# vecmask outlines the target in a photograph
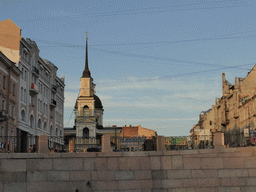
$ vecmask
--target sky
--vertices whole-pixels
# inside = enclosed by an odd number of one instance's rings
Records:
[[[0,21],[9,18],[22,29],[22,36],[35,41],[40,51],[40,56],[53,62],[58,68],[58,77],[65,76],[65,100],[64,127],[72,127],[74,122],[73,108],[77,97],[79,93],[80,81],[85,62],[85,32],[88,31],[88,49],[89,69],[96,85],[96,93],[101,99],[104,108],[103,125],[108,126],[138,125],[157,131],[158,135],[173,136],[189,135],[190,129],[198,122],[200,112],[208,110],[215,102],[215,97],[222,97],[221,82],[221,76],[224,72],[228,81],[233,84],[235,77],[245,77],[256,62],[256,28],[256,1],[250,0],[147,0],[59,0],[0,0]]]

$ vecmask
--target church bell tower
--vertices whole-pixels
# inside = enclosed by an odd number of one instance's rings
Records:
[[[88,44],[87,31],[86,33],[86,49],[85,62],[85,66],[84,70],[80,79],[81,84],[79,97],[77,98],[74,110],[75,114],[76,137],[83,138],[90,138],[90,146],[97,143],[96,142],[97,129],[101,128],[103,124],[103,107],[101,102],[98,96],[95,95],[95,84],[93,83],[93,79],[90,72],[88,62]]]

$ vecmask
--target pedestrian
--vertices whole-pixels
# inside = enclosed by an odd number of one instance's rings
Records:
[[[36,145],[34,143],[32,150],[31,151],[32,153],[36,153]]]
[[[84,148],[83,152],[87,152],[87,147],[84,147]]]
[[[60,147],[57,148],[57,153],[60,153]]]
[[[32,153],[32,145],[30,145],[30,147],[28,151],[30,153]]]
[[[55,149],[53,148],[51,148],[51,152],[49,153],[54,153],[55,151]]]

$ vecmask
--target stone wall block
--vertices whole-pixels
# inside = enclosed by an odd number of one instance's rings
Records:
[[[27,171],[27,180],[28,182],[41,181],[47,181],[46,172],[47,171]]]
[[[116,181],[98,181],[92,184],[92,189],[99,191],[118,191],[118,182]]]
[[[129,170],[129,168],[128,157],[122,157],[118,159],[118,169],[121,170]]]
[[[153,170],[152,173],[152,177],[153,179],[157,179],[162,180],[167,178],[167,171],[165,170]]]
[[[248,170],[246,169],[224,169],[222,170],[218,170],[219,176],[220,178],[225,177],[248,177],[249,175]]]
[[[217,188],[218,190],[218,192],[250,192],[246,190],[245,191],[241,188],[243,187],[221,187]]]
[[[232,177],[234,178],[223,178],[219,179],[221,180],[221,186],[228,186],[232,187],[245,186],[247,185],[247,181],[246,178]]]
[[[70,158],[66,159],[53,159],[53,170],[83,170],[83,159],[81,158]]]
[[[247,169],[248,171],[249,177],[256,177],[256,169]]]
[[[151,170],[159,170],[161,167],[161,158],[159,157],[150,157],[150,162]]]
[[[191,187],[189,188],[199,187],[199,179],[183,179],[184,185],[184,187]]]
[[[59,192],[75,192],[78,188],[78,191],[83,191],[83,188],[87,186],[83,186],[84,182],[82,181],[54,181],[56,182],[51,182],[55,184],[56,192],[58,191]]]
[[[69,179],[69,172],[67,171],[47,171],[47,181],[68,181]]]
[[[252,178],[247,178],[247,186],[256,186],[256,177],[250,177]]]
[[[26,182],[27,180],[27,176],[26,172],[4,172],[0,173],[0,183],[16,182]]]
[[[158,179],[154,179],[153,182],[153,188],[155,189],[160,188],[158,189],[162,188],[162,180]]]
[[[218,176],[218,170],[191,170],[192,174],[192,178],[217,178]]]
[[[162,180],[162,187],[166,189],[167,187],[167,189],[170,188],[176,188],[183,187],[184,185],[184,180],[180,179],[166,179]]]
[[[1,162],[1,167],[0,171],[5,172],[21,172],[26,171],[26,160],[19,159],[15,160],[17,159],[3,159]]]
[[[140,182],[135,180],[130,180],[132,181],[118,181],[119,189],[121,191],[125,190],[129,190],[140,189]]]
[[[15,191],[20,192],[26,192],[27,190],[27,183],[25,182],[11,182],[9,183],[5,183],[4,186],[4,192],[17,192]]]
[[[129,169],[130,170],[139,170],[140,168],[140,158],[142,157],[128,157]]]
[[[86,180],[90,180],[90,171],[70,171],[69,174],[69,180],[72,181],[77,181],[81,180],[82,181]]]
[[[235,157],[231,158],[223,158],[224,168],[245,168],[245,159],[242,157]]]
[[[141,157],[139,158],[140,166],[141,170],[150,170],[150,157]]]
[[[95,158],[85,158],[83,159],[84,161],[84,170],[95,170]]]
[[[198,186],[201,187],[219,187],[220,185],[220,179],[218,178],[207,178],[203,179],[198,179]]]
[[[45,191],[47,188],[47,192],[52,192],[57,191],[56,188],[56,182],[27,182],[27,192],[45,192]]]
[[[108,170],[118,170],[118,159],[116,158],[107,158],[107,166]]]
[[[132,171],[115,171],[115,179],[118,180],[129,180],[134,179],[134,172]]]
[[[245,157],[245,168],[256,168],[256,157],[254,156],[252,157]]]
[[[183,169],[183,160],[182,156],[172,156],[172,168],[175,169]]]
[[[161,159],[161,169],[167,170],[168,169],[172,169],[172,157],[170,156],[162,156]]]
[[[151,170],[138,170],[134,171],[136,181],[138,178],[138,180],[145,179],[143,180],[148,179],[152,179]]]
[[[191,178],[191,170],[167,170],[167,177],[168,179],[172,179],[187,178]]]
[[[201,168],[204,169],[222,169],[224,168],[223,163],[223,159],[221,158],[201,158]]]
[[[26,162],[27,170],[30,171],[42,170],[46,171],[48,170],[52,170],[53,166],[52,159],[27,159]]]
[[[200,158],[189,158],[191,157],[185,158],[183,156],[184,168],[185,169],[200,169]]]
[[[95,161],[95,169],[98,170],[107,170],[107,158],[96,158]]]
[[[101,171],[91,171],[91,179],[94,180],[106,180],[106,172],[108,171],[103,171],[105,170]]]
[[[109,181],[114,181],[115,180],[115,176],[114,171],[106,171],[106,180]]]
[[[140,189],[152,189],[153,187],[153,181],[151,180],[139,180],[140,186],[139,190]]]

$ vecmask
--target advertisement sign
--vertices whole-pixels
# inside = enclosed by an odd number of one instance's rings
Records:
[[[245,129],[244,130],[244,137],[249,137],[249,129],[247,128]]]
[[[71,152],[71,154],[74,150],[74,139],[70,139],[69,142],[69,152]]]

